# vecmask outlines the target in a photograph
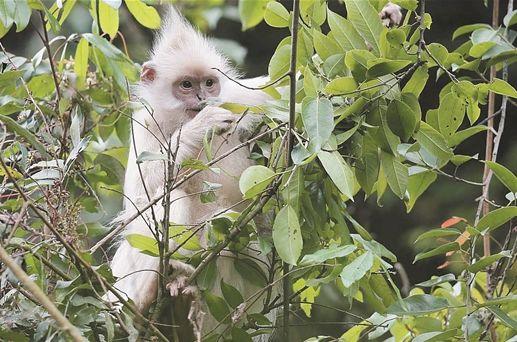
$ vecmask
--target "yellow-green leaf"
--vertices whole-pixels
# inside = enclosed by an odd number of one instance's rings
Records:
[[[159,28],[161,23],[160,17],[158,13],[154,7],[147,5],[140,0],[125,0],[126,5],[131,13],[140,24],[148,28],[155,29]]]

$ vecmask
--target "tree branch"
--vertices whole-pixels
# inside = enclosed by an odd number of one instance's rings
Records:
[[[30,293],[47,311],[56,321],[63,330],[75,341],[86,341],[78,329],[78,328],[73,325],[69,321],[45,294],[30,278],[16,262],[0,244],[0,259],[13,273],[16,277]]]

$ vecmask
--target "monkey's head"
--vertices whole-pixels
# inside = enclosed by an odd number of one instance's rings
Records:
[[[150,61],[144,63],[141,74],[141,81],[137,92],[153,107],[155,114],[164,116],[160,121],[171,120],[183,122],[192,118],[205,106],[207,99],[220,97],[224,84],[227,80],[216,68],[231,77],[235,77],[235,73],[229,65],[227,59],[218,52],[212,43],[191,26],[177,11],[172,8],[165,21],[165,25],[158,35],[154,44]]]
[[[194,68],[185,68],[184,72],[162,73],[163,81],[162,87],[169,88],[167,92],[163,93],[164,96],[173,96],[171,105],[177,103],[181,105],[188,116],[192,117],[202,110],[206,103],[206,100],[210,98],[216,98],[220,95],[221,87],[219,77],[214,70],[202,67]],[[144,64],[141,75],[141,79],[142,83],[150,85],[156,82],[160,82],[157,79],[157,67],[152,66],[148,62]]]

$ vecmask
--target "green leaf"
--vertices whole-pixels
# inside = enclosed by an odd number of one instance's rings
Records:
[[[42,74],[32,78],[27,84],[29,89],[34,97],[39,98],[43,98],[49,96],[55,92],[55,84],[53,78],[51,74]]]
[[[470,137],[480,132],[486,131],[487,127],[483,125],[477,125],[468,128],[464,130],[459,131],[455,133],[447,139],[448,143],[448,146],[453,147],[458,145],[465,140]]]
[[[368,66],[367,77],[370,79],[394,73],[409,65],[412,61],[402,60],[388,60],[380,58],[376,60],[369,61]]]
[[[471,125],[475,123],[478,119],[480,115],[481,111],[479,107],[479,102],[477,101],[471,101],[468,103],[467,110],[467,114],[469,121]]]
[[[23,71],[19,70],[8,70],[10,71],[5,71],[1,73],[0,74],[0,89],[12,86],[24,73]]]
[[[356,250],[356,247],[353,245],[348,245],[340,246],[334,245],[327,248],[321,249],[311,254],[306,255],[301,259],[300,265],[319,264],[327,260],[335,258],[343,257],[348,255]]]
[[[319,90],[320,92],[320,86],[321,82],[320,79],[311,72],[310,68],[306,68],[304,72],[303,84],[303,88],[305,93],[307,96],[316,97],[318,93]]]
[[[161,20],[159,15],[155,8],[146,4],[140,0],[125,0],[125,3],[129,11],[139,23],[145,27],[152,29],[156,29],[160,27],[161,24]]]
[[[363,278],[368,271],[373,267],[374,256],[369,250],[355,259],[344,267],[340,275],[343,285],[347,288],[349,287],[357,281]]]
[[[139,234],[129,234],[125,236],[125,237],[129,244],[133,247],[141,251],[142,253],[157,257],[159,254],[158,242],[152,237],[146,236]]]
[[[501,320],[501,322],[515,331],[517,331],[517,321],[511,317],[504,311],[496,307],[489,306],[488,308],[495,316]]]
[[[269,65],[268,69],[269,77],[275,80],[287,73],[290,67],[291,48],[290,45],[283,45],[276,50],[271,59]]]
[[[323,166],[325,170],[341,193],[353,201],[353,197],[355,188],[355,179],[354,174],[351,168],[337,151],[331,152],[327,152],[322,150],[318,152],[318,157]]]
[[[438,111],[438,123],[440,131],[445,137],[448,137],[455,133],[462,123],[465,115],[465,111],[466,107],[463,99],[457,96],[452,92],[450,92],[442,98]]]
[[[9,29],[13,23],[14,11],[16,7],[15,2],[14,0],[6,0],[8,1],[3,0],[5,1],[0,1],[0,23],[7,29]]]
[[[282,191],[282,196],[286,203],[292,207],[298,215],[300,209],[302,196],[305,189],[303,168],[298,167],[290,174],[286,174],[287,178],[289,182]]]
[[[332,132],[334,126],[333,115],[333,109],[331,101],[329,99],[316,97],[317,98],[306,97],[302,103],[301,115],[302,121],[307,132],[309,140],[309,150],[315,152],[319,151],[324,144],[328,141]]]
[[[20,32],[26,28],[29,22],[32,11],[27,2],[27,0],[17,0],[11,5],[14,5],[14,12],[12,17],[17,27],[15,32]]]
[[[412,93],[416,96],[419,97],[426,85],[429,75],[427,66],[423,65],[418,68],[413,74],[402,90],[402,93]]]
[[[253,341],[251,335],[242,328],[237,327],[233,327],[231,330],[231,333],[232,341],[247,342],[251,342]]]
[[[321,58],[322,60],[326,60],[330,56],[338,54],[341,52],[341,47],[337,44],[335,40],[328,36],[314,29],[313,34],[313,44],[315,49],[317,53]]]
[[[448,57],[449,54],[447,48],[441,44],[437,43],[432,43],[428,45],[427,45],[430,55],[434,57],[434,59],[430,58],[428,58],[428,62],[432,64],[432,65],[436,65],[435,58],[440,64],[440,65],[444,66]]]
[[[19,136],[23,138],[29,143],[45,158],[51,158],[50,154],[47,151],[46,147],[38,141],[36,137],[27,129],[19,125],[16,121],[9,117],[4,115],[0,115],[0,121],[4,123],[9,131],[16,133]]]
[[[374,54],[379,55],[380,51],[379,39],[384,28],[377,12],[369,1],[345,0],[348,18],[364,38],[372,47]]]
[[[97,35],[90,33],[84,33],[82,36],[93,46],[100,50],[104,54],[107,59],[112,59],[118,61],[130,62],[126,55],[125,55],[118,49],[114,45],[110,44],[107,40]]]
[[[454,241],[454,242],[447,243],[431,250],[426,252],[420,253],[416,255],[414,260],[413,263],[415,263],[420,260],[447,253],[447,252],[459,250],[460,247],[458,243]]]
[[[467,270],[472,273],[476,273],[483,270],[487,267],[491,265],[495,262],[499,260],[504,257],[509,258],[511,258],[511,251],[506,250],[499,253],[490,255],[491,256],[484,257],[472,264],[467,267]]]
[[[517,206],[511,206],[510,207],[500,208],[492,211],[480,219],[476,228],[477,230],[481,232],[485,230],[491,231],[499,227],[507,222],[511,219],[517,216]]]
[[[437,342],[448,341],[452,338],[455,337],[458,333],[458,329],[452,329],[445,331],[441,331],[429,332],[421,334],[415,337],[412,341],[413,342]]]
[[[240,275],[242,277],[252,284],[262,289],[267,283],[267,278],[262,269],[256,262],[250,259],[237,258],[234,262],[234,266],[237,271]]]
[[[289,17],[290,19],[289,13],[285,7],[281,3],[272,1],[268,3],[264,14],[264,19],[270,26],[279,28],[288,27],[289,25]]]
[[[397,47],[402,45],[403,43],[406,39],[406,34],[404,30],[397,28],[396,28],[389,30],[386,34],[386,39],[390,45]]]
[[[490,299],[488,300],[483,303],[476,304],[477,307],[487,307],[498,306],[508,304],[513,304],[517,303],[517,294],[511,294],[506,296],[497,298]]]
[[[114,39],[117,34],[119,26],[119,14],[117,9],[115,9],[107,3],[102,0],[96,0],[99,1],[99,19],[100,25],[102,30],[109,35],[111,39]]]
[[[513,193],[517,193],[517,176],[504,166],[495,162],[491,161],[484,161],[488,166],[494,173],[499,180]]]
[[[197,251],[202,248],[201,243],[198,236],[191,230],[184,226],[175,224],[169,224],[169,238],[173,240],[178,246],[182,244],[182,248],[191,251]]]
[[[235,309],[236,308],[242,303],[244,302],[244,300],[241,294],[236,288],[229,284],[225,283],[223,279],[221,279],[220,285],[223,297],[230,306],[231,307]]]
[[[514,25],[517,24],[517,10],[513,10],[513,11],[507,13],[503,19],[503,22],[506,27],[509,27]]]
[[[425,232],[419,235],[417,239],[415,240],[415,244],[425,239],[432,238],[442,237],[453,236],[457,236],[461,234],[461,232],[455,229],[451,228],[440,228],[436,229],[433,229]]]
[[[388,106],[386,115],[389,128],[396,134],[404,141],[408,141],[415,131],[420,120],[420,119],[408,105],[401,101],[397,100],[392,100]]]
[[[418,131],[415,136],[416,141],[424,148],[438,159],[438,165],[441,166],[449,161],[453,154],[451,149],[449,148],[445,139],[441,134],[428,124],[424,122],[421,122],[420,127]]]
[[[249,167],[243,172],[239,181],[239,187],[241,192],[246,199],[252,198],[262,193],[268,186],[273,180],[276,174],[270,169],[264,166],[259,165],[255,165]]]
[[[350,93],[357,90],[358,85],[357,84],[353,77],[339,77],[334,79],[326,85],[324,90],[326,94],[332,95],[345,94]]]
[[[246,30],[255,26],[259,24],[263,20],[268,0],[239,0],[238,8],[242,24],[242,29]]]
[[[346,19],[335,13],[329,10],[327,14],[328,22],[331,29],[331,33],[333,37],[337,43],[343,50],[345,52],[355,49],[364,50],[368,49],[364,40],[361,36],[357,31],[352,23]]]
[[[200,290],[204,291],[207,290],[211,290],[213,287],[217,276],[217,272],[216,261],[213,260],[207,264],[205,268],[204,267],[196,278],[196,283]]]
[[[485,24],[473,24],[469,25],[465,25],[458,28],[454,31],[452,38],[454,40],[459,37],[466,34],[470,33],[478,29],[482,28],[486,28],[490,29],[491,28],[489,25]]]
[[[503,80],[499,79],[496,78],[492,83],[489,84],[490,88],[489,89],[493,92],[501,95],[510,97],[515,98],[517,98],[517,90],[512,86],[510,84]]]
[[[81,38],[77,46],[74,61],[74,70],[80,80],[81,83],[84,83],[87,74],[88,68],[89,46],[88,42],[85,38]]]
[[[450,273],[439,277],[433,276],[432,279],[416,284],[415,286],[424,287],[431,287],[447,282],[451,282],[456,280],[456,278],[454,274]]]
[[[388,184],[395,195],[402,199],[404,198],[408,183],[409,172],[407,166],[402,163],[396,158],[392,154],[381,151],[381,166],[383,171],[386,176]]]
[[[442,310],[448,307],[448,303],[446,299],[426,294],[420,294],[407,297],[396,303],[390,306],[387,311],[389,314],[393,314],[399,316],[407,315],[409,316],[413,316],[426,314]]]
[[[57,34],[61,31],[61,26],[52,13],[48,10],[46,6],[42,5],[41,7],[45,13],[45,16],[47,21],[46,30],[52,29],[53,33]]]
[[[355,166],[355,173],[357,180],[365,192],[365,193],[369,195],[373,192],[375,183],[377,182],[379,175],[379,169],[380,165],[378,153],[378,148],[373,140],[370,135],[364,135],[362,142],[362,154],[361,159],[358,160]]]
[[[487,52],[493,48],[497,44],[494,42],[481,42],[483,43],[476,44],[471,47],[469,51],[469,55],[475,58],[482,58]]]
[[[303,246],[303,241],[299,221],[295,211],[288,204],[280,210],[275,219],[273,226],[273,241],[278,254],[283,261],[292,265],[296,265],[301,253]]]
[[[213,317],[219,322],[230,323],[230,311],[224,299],[218,296],[212,294],[207,291],[203,293],[207,307]]]
[[[409,194],[409,199],[406,203],[406,208],[408,213],[410,212],[417,200],[427,189],[437,178],[437,174],[431,171],[425,171],[427,172],[422,172],[409,176],[407,190]]]

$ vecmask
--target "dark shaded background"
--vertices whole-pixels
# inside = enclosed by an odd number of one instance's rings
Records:
[[[481,188],[445,178],[439,178],[419,200],[411,213],[407,214],[403,203],[388,191],[384,198],[382,207],[377,206],[375,197],[363,202],[362,193],[358,195],[353,210],[354,215],[376,238],[397,255],[408,274],[411,285],[426,280],[433,274],[447,273],[452,270],[436,270],[436,267],[444,262],[444,257],[436,257],[413,265],[412,261],[418,252],[429,247],[424,244],[414,245],[414,240],[423,231],[440,226],[441,222],[452,216],[461,216],[473,222],[477,204],[476,199],[481,193]],[[223,17],[214,28],[208,31],[210,35],[219,38],[234,40],[247,49],[247,54],[243,64],[238,66],[247,76],[255,76],[267,73],[268,63],[279,41],[288,34],[288,30],[274,29],[263,23],[251,30],[242,33],[239,21]],[[450,51],[465,41],[467,37],[451,42],[452,32],[459,26],[478,22],[491,23],[491,10],[485,7],[482,0],[427,0],[427,10],[433,17],[432,29],[426,33],[426,42],[438,42],[446,46]],[[148,50],[152,42],[152,33],[137,24],[125,11],[121,11],[121,30],[126,37],[131,58],[140,63],[145,61]],[[517,120],[515,107],[508,106],[506,129],[501,144],[499,161],[513,171],[517,170]],[[37,36],[33,31],[34,27],[29,26],[27,30],[18,34],[11,32],[1,40],[9,51],[27,57],[34,55],[42,46]],[[433,68],[427,87],[420,98],[423,112],[438,106],[438,91],[449,81],[444,77],[436,80]],[[64,34],[90,31],[91,19],[85,6],[75,8],[67,22]],[[479,134],[464,143],[457,153],[473,155],[479,153],[480,158],[484,158],[485,139],[484,134]],[[483,164],[475,161],[462,166],[458,176],[477,182],[481,181]],[[316,326],[303,328],[314,336],[316,330],[322,334],[337,334],[344,329],[339,325],[335,327],[327,326]],[[490,196],[499,203],[506,203],[504,188],[494,179]],[[315,317],[323,318],[327,321],[347,319],[343,315],[323,313],[321,308],[315,308]],[[327,289],[319,302],[336,304],[336,293]],[[329,5],[335,11],[344,15],[345,11],[343,4],[330,0]],[[515,64],[510,71],[510,83],[515,86],[517,71]],[[501,21],[506,13],[507,0],[501,0]],[[39,27],[38,18],[33,18],[34,25]],[[482,117],[486,117],[486,105],[482,110]],[[289,9],[290,1],[283,1]],[[451,173],[455,170],[451,168],[447,172]],[[199,4],[202,0],[193,2]]]

